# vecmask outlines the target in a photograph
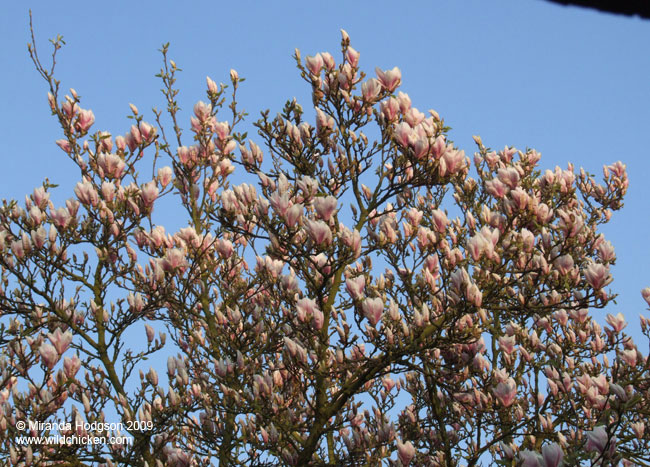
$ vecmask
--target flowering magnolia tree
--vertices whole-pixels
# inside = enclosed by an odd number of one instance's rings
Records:
[[[343,31],[341,59],[326,52],[295,60],[300,74],[313,91],[314,123],[294,99],[276,117],[265,111],[257,122],[258,144],[238,130],[245,116],[235,103],[241,77],[231,70],[229,90],[207,78],[207,101],[195,104],[189,134],[181,130],[175,78],[179,70],[163,46],[162,78],[168,115],[154,109],[150,123],[131,105],[133,124],[123,136],[93,129],[94,114],[85,108],[74,90],[64,97],[50,67],[44,66],[33,46],[29,48],[37,68],[49,85],[49,105],[64,134],[57,143],[80,174],[72,197],[59,207],[49,197],[54,186],[46,181],[22,201],[5,201],[0,211],[0,347],[0,453],[13,465],[419,465],[650,465],[650,389],[648,360],[626,333],[623,315],[607,315],[604,329],[590,315],[612,301],[610,267],[615,261],[614,247],[597,231],[621,205],[629,180],[620,161],[606,167],[602,184],[581,169],[539,169],[539,152],[488,149],[477,136],[473,161],[447,139],[445,124],[436,112],[421,113],[399,89],[401,74],[397,67],[369,77],[359,67],[359,55]],[[52,435],[130,435],[133,444],[19,444],[17,437]],[[186,218],[186,226],[172,233],[156,222],[161,204]],[[167,360],[167,373],[159,375],[147,360],[178,352]],[[43,422],[19,431],[19,422]],[[647,337],[649,320],[641,317],[641,327]]]

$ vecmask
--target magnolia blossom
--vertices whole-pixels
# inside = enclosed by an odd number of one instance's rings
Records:
[[[97,162],[99,166],[102,170],[104,175],[110,178],[120,178],[124,172],[126,165],[123,159],[119,155],[115,154],[111,154],[101,153],[97,158]]]
[[[346,288],[348,292],[353,299],[359,299],[363,297],[363,293],[365,286],[365,276],[358,276],[354,278],[348,278],[346,281]]]
[[[329,227],[325,222],[321,221],[317,221],[307,220],[306,223],[307,232],[316,244],[326,246],[332,243],[332,235],[331,231]]]
[[[336,210],[337,203],[337,199],[331,195],[326,197],[318,197],[314,199],[314,207],[316,211],[320,218],[327,222],[328,222]]]
[[[62,228],[67,227],[70,222],[71,218],[69,211],[65,208],[62,207],[55,210],[52,210],[50,214],[52,220],[57,227]]]
[[[607,323],[611,326],[616,333],[619,333],[627,324],[622,313],[619,312],[616,316],[608,314],[606,318]]]
[[[292,228],[297,225],[298,221],[302,216],[304,208],[302,204],[294,204],[285,211],[285,215],[284,217],[288,227]]]
[[[596,290],[602,289],[609,281],[609,267],[605,265],[597,263],[591,263],[584,272],[584,276],[588,283]]]
[[[381,84],[378,80],[374,78],[370,78],[369,80],[365,81],[362,85],[362,95],[365,101],[369,102],[374,103],[381,91]]]
[[[39,352],[41,356],[42,360],[49,369],[52,370],[61,357],[54,346],[46,343],[43,343],[39,348]]]
[[[314,299],[303,298],[296,302],[296,307],[299,319],[303,322],[312,317],[316,311],[320,311]]]
[[[198,101],[194,106],[193,110],[200,123],[201,122],[205,122],[210,117],[212,110],[211,104],[202,101]]]
[[[313,56],[306,56],[306,64],[308,69],[312,75],[319,75],[322,68],[324,64],[323,58],[320,53]]]
[[[566,275],[572,270],[574,265],[574,261],[571,255],[567,254],[557,258],[554,262],[555,267],[561,275]]]
[[[550,443],[552,444],[547,444],[542,447],[542,454],[544,462],[544,467],[561,467],[564,455],[561,447],[556,443]]]
[[[77,130],[83,133],[87,132],[94,122],[95,120],[94,114],[91,110],[81,109],[78,113],[77,120],[75,126]]]
[[[521,467],[542,467],[543,458],[540,454],[529,450],[522,450],[519,454],[519,458],[521,462]]]
[[[81,203],[95,207],[98,203],[98,194],[96,190],[92,184],[89,181],[85,180],[82,182],[78,182],[74,190]]]
[[[216,243],[216,249],[219,255],[224,258],[229,258],[232,254],[234,250],[233,244],[231,241],[224,239],[219,239]]]
[[[387,91],[392,92],[398,87],[401,82],[401,72],[398,67],[394,67],[393,69],[384,71],[378,68],[375,69],[378,78],[382,85]]]
[[[65,356],[63,364],[65,375],[69,378],[74,378],[81,366],[81,361],[77,355],[75,355],[71,358]]]
[[[142,186],[141,191],[141,197],[143,202],[146,207],[151,207],[156,199],[157,199],[159,194],[159,190],[155,181],[150,181]]]
[[[403,466],[408,466],[415,455],[416,451],[413,445],[409,440],[405,443],[399,440],[397,442],[398,456]]]
[[[158,171],[158,177],[157,177],[159,182],[163,188],[167,187],[171,181],[173,177],[173,172],[171,168],[172,167],[167,166],[160,168]]]
[[[497,179],[493,179],[485,182],[486,189],[488,193],[497,198],[503,198],[508,191],[507,185]]]
[[[351,66],[355,68],[359,66],[358,65],[360,53],[353,48],[351,47],[347,47],[345,55],[348,62]]]
[[[516,168],[512,167],[508,167],[506,168],[502,168],[498,170],[498,179],[512,189],[517,188],[520,178],[519,172]]]
[[[62,334],[61,330],[58,327],[54,333],[49,333],[48,337],[50,341],[54,346],[59,354],[62,355],[67,349],[72,341],[73,335],[71,329]]]
[[[615,449],[616,444],[615,439],[611,439],[606,430],[603,426],[596,426],[593,430],[586,433],[587,438],[587,442],[585,445],[585,451],[595,451],[599,453],[603,453],[608,445],[611,450]]]
[[[445,213],[439,209],[436,209],[431,212],[433,218],[434,226],[437,232],[444,233],[446,230],[447,225],[449,225],[449,221]]]
[[[514,403],[516,396],[517,392],[517,388],[516,383],[513,378],[509,377],[506,381],[499,383],[493,390],[494,394],[505,407],[508,407]]]
[[[378,298],[368,298],[364,300],[362,304],[362,308],[364,315],[368,320],[372,326],[376,326],[380,319],[383,313],[384,307],[384,302],[381,298],[377,297]]]
[[[185,257],[185,253],[182,249],[174,248],[167,251],[162,261],[161,265],[164,271],[170,272],[176,269],[183,268],[187,265],[187,261]]]

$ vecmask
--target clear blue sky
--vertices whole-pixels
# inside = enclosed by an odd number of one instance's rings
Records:
[[[540,0],[370,2],[299,2],[187,1],[133,1],[81,2],[56,1],[4,2],[0,8],[0,103],[0,133],[1,141],[0,198],[22,198],[46,178],[61,184],[60,197],[70,196],[79,175],[53,142],[61,136],[47,106],[45,85],[28,59],[28,7],[32,7],[41,56],[47,55],[47,39],[61,33],[68,43],[59,56],[58,73],[64,91],[73,86],[83,98],[82,107],[94,109],[96,128],[122,135],[130,127],[128,103],[135,103],[145,115],[152,106],[164,107],[155,75],[161,65],[158,49],[163,42],[171,42],[171,55],[184,70],[179,81],[181,106],[187,109],[204,96],[205,75],[226,83],[230,67],[248,79],[241,87],[240,102],[254,117],[261,109],[279,110],[287,98],[297,97],[307,108],[310,104],[309,91],[297,74],[291,57],[296,46],[306,55],[322,51],[339,52],[340,28],[347,30],[366,70],[399,66],[403,75],[403,88],[420,110],[435,108],[453,129],[450,137],[470,154],[475,150],[471,135],[480,134],[486,145],[499,149],[506,145],[535,148],[542,153],[541,168],[565,167],[569,160],[600,176],[602,165],[621,159],[629,167],[630,185],[625,208],[616,214],[605,232],[619,254],[612,289],[620,294],[618,306],[610,310],[623,312],[632,324],[627,330],[638,336],[638,314],[646,309],[639,290],[650,285],[650,249],[648,245],[650,225],[650,162],[647,138],[650,132],[650,22],[551,4]]]

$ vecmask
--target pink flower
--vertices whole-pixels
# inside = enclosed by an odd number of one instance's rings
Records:
[[[142,186],[141,191],[141,196],[144,206],[151,207],[157,198],[159,194],[159,190],[155,181],[150,181]]]
[[[512,405],[516,397],[517,391],[516,383],[513,378],[509,378],[504,382],[499,383],[493,391],[494,394],[505,407]]]
[[[39,209],[45,209],[47,205],[50,195],[46,192],[44,186],[39,187],[35,188],[33,193],[32,198],[34,202]]]
[[[406,113],[411,107],[412,103],[410,97],[405,93],[400,91],[397,96],[397,100],[399,104],[400,110],[402,113]]]
[[[415,455],[415,449],[410,440],[403,444],[399,439],[397,442],[398,456],[401,462],[404,467],[408,466]]]
[[[320,53],[313,56],[306,56],[306,64],[308,69],[312,75],[319,75],[324,63],[322,55]]]
[[[324,322],[324,315],[321,310],[317,309],[313,311],[313,320],[314,326],[316,330],[321,330],[323,326]]]
[[[629,424],[631,427],[635,433],[635,434],[638,438],[642,438],[644,434],[645,430],[645,424],[642,422],[637,422]]]
[[[345,54],[348,61],[353,68],[359,67],[358,66],[358,65],[360,53],[353,48],[352,47],[348,47]]]
[[[609,440],[609,437],[604,427],[602,426],[597,426],[591,431],[587,433],[587,442],[585,446],[585,450],[589,452],[595,451],[601,453],[605,450]],[[612,439],[612,447],[616,444]]]
[[[609,283],[609,267],[605,265],[597,263],[591,263],[587,268],[584,274],[584,276],[587,281],[595,290],[599,290]]]
[[[226,140],[230,134],[230,128],[229,123],[224,121],[225,122],[218,122],[213,125],[214,132],[217,134],[217,138],[222,141]],[[224,151],[227,152],[231,152],[229,151]]]
[[[343,224],[340,224],[340,237],[344,244],[352,249],[355,255],[355,259],[359,257],[361,253],[361,237],[359,231],[355,229],[354,230],[350,230],[343,226]]]
[[[48,336],[49,339],[56,349],[58,353],[62,355],[67,349],[72,341],[73,335],[71,331],[69,330],[64,333],[63,334],[58,327],[54,333],[49,333]]]
[[[519,173],[516,168],[512,167],[504,168],[499,169],[497,175],[499,180],[511,188],[516,188],[519,182],[520,178]]]
[[[93,185],[89,181],[85,180],[82,182],[78,182],[74,190],[74,191],[78,198],[81,203],[87,205],[96,206],[98,203],[98,194]]]
[[[160,168],[158,171],[158,180],[162,187],[163,188],[165,188],[171,181],[173,176],[173,172],[171,168],[168,166],[167,166]]]
[[[325,222],[321,221],[317,221],[307,220],[306,225],[307,231],[310,236],[317,245],[328,245],[332,243],[332,235],[331,231],[329,227]]]
[[[467,243],[467,249],[471,256],[474,261],[478,261],[484,252],[491,249],[492,245],[480,232],[478,234],[470,238]]]
[[[56,143],[64,152],[69,153],[71,148],[69,141],[66,139],[58,139],[60,140],[56,140]]]
[[[150,324],[145,324],[145,330],[147,338],[147,340],[150,344],[154,339],[155,335],[155,331],[152,326],[148,325]]]
[[[289,195],[285,193],[281,194],[278,192],[274,192],[272,196],[269,199],[269,201],[274,210],[279,214],[277,215],[284,217],[290,205]]]
[[[288,227],[293,228],[297,224],[299,220],[302,216],[303,210],[303,204],[295,204],[286,210],[285,217],[286,222]]]
[[[302,298],[297,301],[296,306],[298,316],[300,321],[304,322],[308,319],[314,315],[315,311],[319,310],[315,300],[307,298]]]
[[[56,364],[59,360],[60,356],[54,346],[44,343],[39,347],[39,352],[41,356],[43,362],[50,370],[53,369]]]
[[[634,349],[627,349],[619,353],[620,358],[628,365],[632,367],[636,365],[637,361],[637,351]]]
[[[112,178],[120,178],[122,175],[126,166],[125,163],[119,155],[115,154],[110,154],[102,153],[97,157],[97,161],[105,176]]]
[[[332,55],[328,52],[322,52],[321,55],[323,59],[325,67],[330,71],[334,69],[335,65],[335,61]]]
[[[606,318],[607,323],[611,325],[613,329],[618,334],[627,324],[622,313],[619,313],[615,316],[608,314]]]
[[[365,276],[358,276],[354,278],[348,278],[346,281],[346,288],[348,292],[353,299],[359,299],[363,297],[363,293],[365,286]]]
[[[515,350],[516,339],[514,335],[512,336],[503,336],[498,339],[500,349],[504,351],[505,353],[510,354]]]
[[[445,213],[439,209],[432,210],[432,213],[435,230],[440,233],[444,233],[449,222]]]
[[[334,118],[324,113],[320,108],[316,108],[317,118],[317,127],[319,133],[325,130],[330,129],[330,130],[334,128],[335,123]]]
[[[12,250],[17,259],[22,259],[25,255],[25,251],[23,243],[21,240],[17,240],[13,242],[12,241],[11,248]]]
[[[401,82],[401,72],[398,67],[394,67],[393,69],[384,71],[376,67],[376,72],[379,79],[383,87],[387,89],[389,92],[393,92],[397,88]]]
[[[52,220],[57,227],[61,228],[65,228],[70,223],[71,217],[69,211],[65,208],[62,207],[50,212]]]
[[[615,260],[616,258],[615,250],[611,242],[607,241],[602,241],[598,246],[598,251],[601,261],[607,262]]]
[[[542,458],[539,454],[534,452],[530,450],[522,450],[519,454],[519,458],[521,462],[521,467],[541,467]]]
[[[482,303],[482,293],[478,287],[475,283],[472,283],[467,286],[466,297],[468,301],[476,307],[480,307]]]
[[[217,85],[215,81],[213,81],[210,77],[206,77],[206,81],[208,90],[209,93],[213,94],[217,94],[219,90]]]
[[[205,122],[210,117],[212,109],[211,104],[200,101],[195,104],[193,109],[196,116],[199,120],[199,122]]]
[[[223,239],[219,239],[216,243],[216,249],[219,255],[223,258],[228,258],[232,255],[233,251],[233,245],[231,241]]]
[[[448,150],[443,154],[441,162],[443,161],[446,165],[446,174],[451,176],[457,173],[462,170],[465,166],[465,160],[466,158],[464,150],[457,151],[459,150],[451,149],[453,150]],[[444,176],[444,173],[440,175]]]
[[[563,452],[561,447],[556,443],[552,443],[546,445],[542,447],[542,453],[545,465],[543,467],[559,467],[562,463],[564,453]]]
[[[415,141],[414,148],[414,152],[416,159],[421,159],[428,154],[430,148],[428,140],[425,136]]]
[[[574,263],[572,256],[568,254],[566,254],[555,259],[553,264],[559,273],[563,276],[567,274],[573,269]]]
[[[399,110],[399,105],[398,100],[391,96],[390,98],[381,102],[380,107],[381,112],[383,117],[389,122],[393,122],[397,117]]]
[[[316,211],[320,218],[327,222],[329,221],[332,215],[336,210],[337,203],[337,199],[331,195],[326,197],[319,197],[315,198],[313,203]]]
[[[81,109],[78,114],[77,120],[75,126],[75,127],[79,132],[83,133],[87,132],[94,122],[95,118],[93,112],[90,110]]]
[[[286,348],[291,356],[295,356],[297,351],[297,344],[291,339],[287,337],[284,337],[284,343]]]
[[[36,231],[32,231],[32,235],[31,235],[34,246],[38,249],[42,248],[43,247],[48,236],[47,232],[43,226],[40,226]]]
[[[177,248],[172,249],[168,250],[162,260],[161,266],[164,271],[169,272],[179,268],[184,268],[187,264],[184,251]]]
[[[74,378],[74,377],[80,368],[81,364],[81,360],[76,355],[71,358],[67,357],[64,358],[64,362],[63,364],[66,377],[70,378]]]
[[[416,135],[413,130],[409,124],[405,122],[402,122],[394,126],[394,132],[396,141],[404,148],[408,147],[411,142],[415,142],[416,138]]]
[[[141,135],[144,140],[150,142],[148,141],[152,141],[156,134],[156,128],[151,125],[151,124],[144,122],[140,122],[138,127]]]
[[[485,183],[486,190],[488,193],[496,198],[503,198],[507,192],[508,189],[506,185],[502,183],[499,179],[493,179],[486,182]]]
[[[526,207],[529,203],[530,199],[529,195],[520,187],[515,188],[517,189],[511,190],[510,194],[518,210],[522,211],[526,209]]]
[[[115,194],[115,186],[113,182],[102,181],[101,191],[103,199],[107,202],[111,202],[114,200]]]
[[[384,307],[384,303],[382,299],[378,297],[372,299],[368,298],[364,300],[362,304],[362,308],[364,315],[369,321],[374,327],[380,320],[383,313]]]
[[[381,91],[381,85],[379,81],[375,78],[371,78],[363,83],[361,88],[362,92],[363,99],[368,102],[373,103],[375,102]]]

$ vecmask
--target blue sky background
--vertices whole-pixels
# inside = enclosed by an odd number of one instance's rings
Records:
[[[82,97],[82,107],[93,109],[97,120],[93,128],[124,135],[132,122],[126,119],[131,101],[152,121],[151,106],[164,107],[158,78],[153,77],[161,67],[160,45],[171,41],[171,56],[184,71],[179,77],[180,105],[188,111],[198,99],[205,99],[205,76],[227,83],[230,67],[246,78],[240,89],[239,102],[251,115],[251,123],[263,108],[279,111],[286,99],[294,97],[310,108],[309,90],[294,68],[293,51],[298,46],[304,56],[327,50],[338,56],[341,27],[347,30],[367,72],[400,66],[404,90],[420,110],[436,109],[452,128],[451,139],[471,155],[475,148],[471,135],[480,134],[485,144],[498,150],[509,144],[524,149],[531,146],[542,153],[541,168],[552,168],[570,162],[600,176],[602,165],[621,160],[628,165],[630,187],[625,208],[616,214],[604,231],[616,248],[618,260],[611,289],[621,295],[612,312],[623,311],[631,325],[627,330],[638,337],[638,315],[646,309],[639,290],[650,285],[650,249],[648,245],[650,185],[647,180],[650,167],[647,138],[650,130],[650,21],[558,6],[541,0],[462,1],[438,0],[407,2],[291,2],[199,1],[189,2],[155,1],[70,2],[62,1],[3,2],[0,8],[0,103],[0,159],[0,198],[22,199],[46,178],[61,185],[56,196],[60,200],[70,196],[79,174],[53,141],[62,136],[47,106],[45,85],[28,58],[28,7],[32,8],[41,58],[49,54],[47,39],[62,33],[68,45],[59,54],[57,75],[64,91],[73,86]]]

